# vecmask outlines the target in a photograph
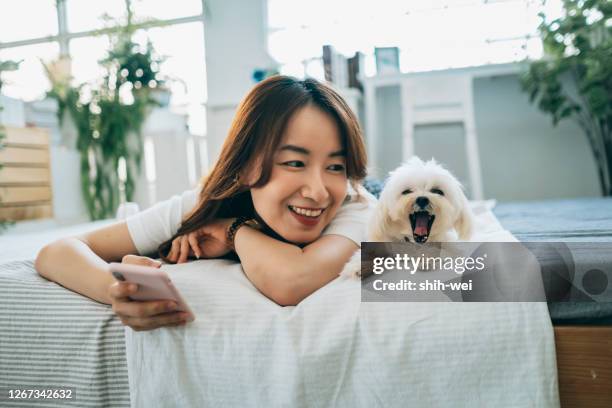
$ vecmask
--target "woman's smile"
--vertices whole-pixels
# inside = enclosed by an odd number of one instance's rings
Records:
[[[324,212],[325,208],[312,208],[300,207],[289,205],[288,207],[291,213],[295,218],[298,221],[305,226],[309,227],[313,227],[317,225],[321,218],[322,213]]]

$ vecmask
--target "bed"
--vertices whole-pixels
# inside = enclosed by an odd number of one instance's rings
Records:
[[[612,407],[612,303],[584,303],[549,303],[549,311],[554,325],[561,407]],[[502,224],[523,242],[549,241],[554,242],[612,242],[612,198],[584,198],[580,199],[498,204],[493,211]],[[612,264],[607,273],[612,276]]]
[[[4,250],[4,262],[0,267],[0,327],[0,387],[45,387],[62,386],[61,378],[68,379],[70,384],[78,385],[78,401],[47,401],[47,406],[129,406],[130,400],[123,328],[108,306],[98,304],[39,277],[33,269],[32,250],[51,239],[51,235],[35,240],[33,235],[18,242],[0,236],[0,249]],[[549,308],[554,325],[561,402],[563,407],[612,407],[612,311],[609,304],[574,308],[551,304]],[[531,203],[498,204],[494,211],[503,225],[523,241],[547,241],[582,240],[612,241],[612,199],[585,199]],[[2,406],[25,406],[22,401],[2,401]],[[62,368],[70,361],[70,373]],[[17,310],[19,315],[8,313]]]

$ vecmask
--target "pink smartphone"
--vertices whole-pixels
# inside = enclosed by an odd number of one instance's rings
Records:
[[[178,306],[177,311],[182,311],[190,314],[189,321],[193,321],[195,316],[166,273],[160,269],[146,266],[120,263],[109,263],[110,269],[113,276],[118,280],[137,284],[138,288],[137,292],[129,298],[136,300],[144,301],[157,300],[172,300],[176,302]]]

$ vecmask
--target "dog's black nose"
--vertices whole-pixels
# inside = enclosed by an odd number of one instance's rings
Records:
[[[428,198],[423,196],[420,196],[416,198],[416,203],[419,207],[424,208],[429,204],[429,200]]]

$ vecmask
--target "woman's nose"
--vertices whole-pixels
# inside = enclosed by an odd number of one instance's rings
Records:
[[[306,198],[312,199],[312,200],[321,205],[326,204],[329,196],[329,193],[322,176],[319,174],[308,174],[302,189],[302,195]]]

